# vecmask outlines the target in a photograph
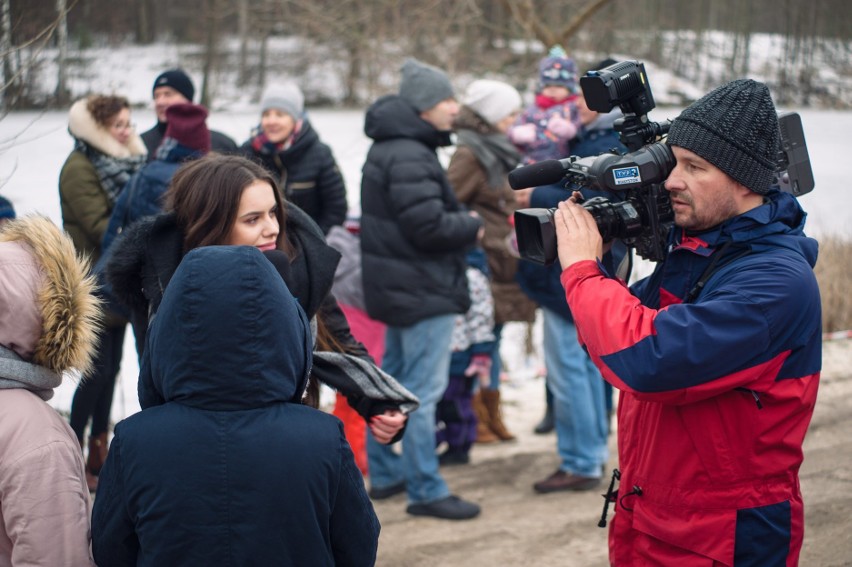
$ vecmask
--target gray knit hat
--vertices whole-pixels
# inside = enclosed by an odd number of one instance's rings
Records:
[[[764,194],[768,192],[777,167],[780,134],[776,111],[768,89],[764,84],[748,79],[739,79],[713,90],[683,111],[672,123],[668,135],[668,143],[691,151],[703,158],[755,193]]]
[[[288,114],[297,120],[302,118],[304,110],[304,95],[298,86],[293,83],[285,83],[278,85],[274,85],[267,88],[262,96],[260,108],[261,114],[270,109],[278,109]]]
[[[399,92],[399,96],[408,102],[419,112],[427,110],[435,106],[441,101],[455,96],[452,85],[449,78],[445,72],[437,68],[419,61],[413,58],[407,58],[401,69],[402,75]]]

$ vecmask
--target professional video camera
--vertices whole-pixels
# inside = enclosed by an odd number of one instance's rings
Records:
[[[663,183],[675,166],[676,161],[669,146],[660,140],[669,129],[670,122],[658,123],[649,121],[647,114],[655,105],[643,64],[637,61],[623,61],[598,70],[588,72],[580,81],[588,108],[600,112],[608,112],[618,105],[624,115],[614,125],[620,139],[630,152],[623,155],[614,152],[583,158],[573,156],[560,160],[548,160],[514,170],[508,176],[512,189],[519,189],[563,182],[568,189],[586,187],[606,192],[616,198],[594,197],[581,203],[592,215],[605,242],[619,239],[643,258],[660,262],[666,255],[666,239],[674,217],[668,193],[663,187]],[[814,183],[800,118],[795,112],[778,116],[782,140],[775,186],[797,196],[812,191]],[[555,226],[553,222],[554,209],[523,209],[514,214],[520,257],[548,266],[557,259]]]

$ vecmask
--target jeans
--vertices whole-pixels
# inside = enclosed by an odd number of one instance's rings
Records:
[[[425,503],[437,501],[451,494],[438,469],[439,465],[435,447],[436,426],[435,421],[436,406],[447,386],[450,361],[450,342],[456,314],[449,314],[429,318],[408,327],[387,327],[382,368],[420,399],[420,407],[409,415],[406,430],[403,438],[401,455],[388,446],[379,444],[370,434],[367,441],[368,464],[371,486],[375,488],[385,488],[405,480],[409,503]]]
[[[554,396],[554,413],[558,452],[561,459],[561,470],[583,477],[602,477],[602,467],[608,459],[606,412],[604,398],[604,382],[599,372],[579,343],[574,323],[543,307],[543,343],[548,385]]]

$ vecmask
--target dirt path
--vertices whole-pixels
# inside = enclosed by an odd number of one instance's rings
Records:
[[[543,381],[529,378],[509,382],[504,389],[507,422],[519,438],[517,442],[475,447],[471,465],[442,469],[452,491],[483,506],[481,518],[462,523],[411,517],[405,513],[405,495],[374,504],[382,525],[378,565],[383,567],[410,566],[473,567],[512,566],[535,567],[602,567],[607,565],[607,530],[598,528],[605,488],[587,493],[538,495],[531,490],[532,483],[550,474],[558,466],[554,435],[538,436],[531,433],[543,410]],[[806,510],[806,535],[800,565],[824,567],[852,566],[852,340],[825,344],[822,382],[817,407],[805,445],[805,460],[801,473]],[[615,436],[610,441],[611,459],[607,474],[615,464]]]

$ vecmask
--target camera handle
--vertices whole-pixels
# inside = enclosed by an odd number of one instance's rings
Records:
[[[633,152],[654,141],[659,140],[662,136],[668,132],[671,122],[667,120],[661,123],[649,121],[647,113],[640,116],[630,113],[625,113],[623,117],[616,119],[612,127],[618,132],[620,141],[627,147],[629,152]]]

